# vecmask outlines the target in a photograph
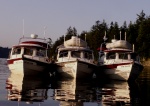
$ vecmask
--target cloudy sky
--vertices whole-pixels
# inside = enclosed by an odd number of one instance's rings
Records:
[[[37,34],[40,36],[38,37],[52,38],[53,42],[58,38],[64,34],[65,34],[69,26],[74,27],[77,29],[78,34],[79,34],[83,31],[88,31],[91,29],[92,25],[94,25],[97,20],[101,21],[105,20],[108,25],[111,21],[116,22],[118,22],[119,26],[123,25],[124,21],[128,22],[127,23],[127,24],[131,21],[135,22],[137,15],[138,14],[143,10],[146,15],[150,15],[150,0],[95,0],[0,0],[0,46],[6,47],[10,47],[16,44],[18,44],[19,38],[23,36],[24,31],[24,35],[29,37],[31,33]],[[44,28],[46,33],[44,36]]]

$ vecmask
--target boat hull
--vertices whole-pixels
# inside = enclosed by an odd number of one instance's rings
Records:
[[[95,73],[97,74],[101,74],[102,72],[100,73],[100,69],[101,70],[103,70],[103,72],[105,75],[106,76],[110,79],[119,80],[125,81],[132,80],[136,80],[139,75],[143,69],[143,66],[137,63],[127,63],[125,64],[115,64],[107,65],[99,66],[99,70],[98,70],[99,72]]]
[[[96,67],[96,65],[88,63],[81,61],[77,60],[75,61],[63,62],[57,63],[58,67],[57,72],[57,76],[60,78],[72,78],[83,79],[87,79],[92,78],[94,71],[94,70]]]
[[[46,70],[49,64],[48,63],[44,63],[36,60],[34,60],[27,58],[19,58],[21,59],[16,60],[18,59],[14,60],[16,59],[8,59],[8,66],[11,73],[19,74],[28,75],[34,75],[43,73],[47,71],[48,70]]]
[[[144,67],[143,66],[143,65],[135,63],[132,65],[132,68],[129,76],[128,81],[132,81],[136,80],[142,71]]]

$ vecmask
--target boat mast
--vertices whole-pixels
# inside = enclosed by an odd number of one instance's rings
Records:
[[[120,41],[121,39],[121,30],[120,32]]]
[[[45,38],[46,32],[46,28],[47,28],[45,25],[44,30],[44,40]]]
[[[86,40],[86,33],[85,35],[85,42]]]
[[[133,45],[133,53],[134,51],[134,43]]]
[[[65,44],[65,33],[64,35],[64,46]]]
[[[24,36],[24,18],[23,20],[23,38]]]
[[[80,47],[80,38],[78,38],[79,42],[79,49]]]
[[[126,40],[126,31],[125,33],[125,42]]]
[[[78,42],[79,44],[78,40],[78,36],[77,35],[75,36],[74,34],[72,35],[76,37],[75,41],[76,47],[78,45],[79,46]]]
[[[105,44],[107,39],[106,36],[106,32],[105,30],[105,34],[103,38],[104,42],[100,45],[99,56],[99,60],[98,60],[100,63],[100,56],[101,58],[103,44]]]
[[[86,41],[86,33],[85,35],[85,43]],[[87,48],[87,43],[86,46]]]

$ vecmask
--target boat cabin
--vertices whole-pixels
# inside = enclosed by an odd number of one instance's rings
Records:
[[[45,58],[47,58],[47,49],[41,47],[27,46],[14,46],[11,51],[9,59],[10,58],[11,59],[22,58],[22,56],[23,56],[37,60],[45,61]]]
[[[73,61],[77,59],[83,60],[89,62],[93,62],[94,60],[94,58],[93,51],[92,51],[88,49],[83,49],[79,48],[75,49],[71,48],[60,48],[58,49],[57,60],[58,62]]]
[[[101,52],[100,61],[102,63],[113,63],[111,62],[115,63],[124,62],[131,61],[135,60],[134,61],[140,62],[140,59],[138,55],[130,50],[105,50],[102,54]]]

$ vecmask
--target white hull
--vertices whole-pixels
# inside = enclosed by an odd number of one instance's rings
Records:
[[[88,78],[92,77],[94,71],[94,67],[96,67],[95,65],[84,62],[79,61],[77,60],[78,61],[73,61],[57,63],[59,66],[58,71],[57,69],[58,75],[59,76],[63,78],[80,78],[78,79],[83,78]]]
[[[140,59],[137,53],[134,52],[131,48],[132,48],[130,43],[125,40],[120,40],[112,39],[112,41],[111,43],[102,43],[101,46],[102,49],[103,45],[104,44],[105,44],[105,50],[100,51],[99,54],[99,62],[100,68],[102,68],[103,69],[105,74],[111,79],[124,80],[126,81],[130,79],[131,80],[135,80],[138,76],[142,70],[143,68],[142,64],[140,63]],[[99,75],[100,71],[97,71],[98,75]]]
[[[49,69],[49,64],[50,66],[51,62],[48,55],[49,55],[48,50],[50,49],[49,42],[51,41],[44,39],[46,38],[38,38],[38,35],[32,34],[31,37],[24,37],[24,36],[19,39],[19,43],[18,45],[14,45],[11,49],[10,56],[9,54],[9,59],[7,59],[8,66],[10,70],[10,72],[17,74],[30,75],[35,75],[35,74],[43,72],[48,66]]]
[[[135,63],[134,64],[130,63],[130,64],[123,65],[119,65],[115,68],[104,68],[104,71],[106,75],[109,75],[107,76],[111,79],[120,80],[128,81],[127,80],[131,79],[135,80],[142,70],[142,68],[141,70],[142,66]]]
[[[19,74],[24,75],[33,75],[38,74],[44,71],[46,68],[45,66],[37,65],[37,63],[32,61],[22,60],[17,60],[19,61],[15,61],[13,64],[9,64],[8,66],[11,73]]]
[[[72,38],[64,42],[63,46],[60,46],[58,47],[57,60],[56,64],[58,65],[58,69],[57,70],[56,75],[61,77],[64,78],[69,78],[86,79],[92,77],[92,76],[94,72],[94,68],[96,68],[96,65],[94,63],[94,56],[93,52],[87,45],[86,41],[84,41],[81,39],[75,36],[72,36]]]

